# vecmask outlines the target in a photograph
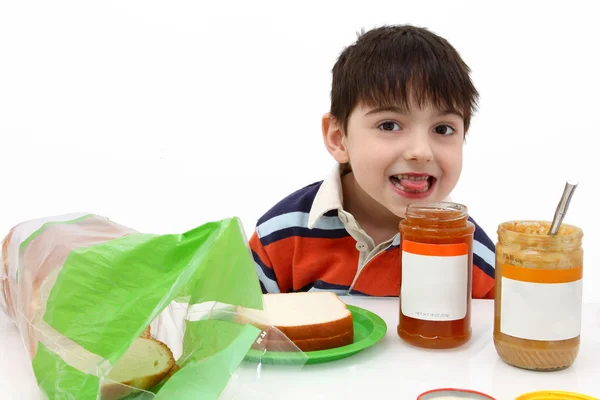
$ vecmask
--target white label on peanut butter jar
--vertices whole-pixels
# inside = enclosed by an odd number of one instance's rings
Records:
[[[557,270],[540,270],[525,268],[504,264],[502,268],[500,331],[504,334],[523,339],[542,341],[554,341],[571,339],[580,335],[581,327],[582,301],[582,267]]]
[[[418,243],[405,240],[402,243],[402,277],[400,295],[401,312],[406,316],[418,319],[432,321],[449,321],[462,319],[466,316],[467,308],[467,300],[470,295],[468,284],[469,265],[468,248],[467,244],[430,244]]]

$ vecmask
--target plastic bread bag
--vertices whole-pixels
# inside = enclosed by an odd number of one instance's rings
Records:
[[[3,240],[0,270],[0,307],[15,323],[31,360],[32,368],[42,394],[48,399],[181,399],[254,398],[275,398],[266,385],[273,374],[266,372],[264,355],[276,351],[289,356],[288,368],[301,368],[308,358],[276,328],[250,323],[241,315],[245,309],[262,309],[262,294],[249,249],[239,221],[235,218],[205,224],[182,234],[160,235],[140,233],[94,214],[72,214],[28,221],[15,226]],[[263,339],[266,334],[276,338],[267,345]]]

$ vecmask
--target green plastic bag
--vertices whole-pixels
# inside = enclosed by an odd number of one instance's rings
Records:
[[[2,256],[0,305],[16,324],[26,346],[39,387],[48,399],[73,399],[84,400],[125,398],[130,399],[217,399],[226,392],[229,398],[270,398],[260,363],[244,361],[249,351],[260,351],[260,329],[238,319],[238,307],[262,309],[262,293],[243,231],[237,218],[207,223],[182,234],[166,235],[143,234],[93,214],[74,214],[28,221],[14,227],[2,242]],[[132,345],[149,327],[152,338],[167,345],[178,364],[160,382],[145,391],[111,380],[110,372]],[[280,335],[286,351],[302,353],[288,339]],[[243,362],[245,374],[237,376],[236,372]],[[252,395],[245,388],[261,388]],[[302,367],[296,355],[294,365]]]

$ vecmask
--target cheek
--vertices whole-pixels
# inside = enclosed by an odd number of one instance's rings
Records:
[[[356,183],[367,193],[374,198],[378,197],[377,193],[381,191],[382,186],[387,183],[387,174],[390,164],[388,158],[389,148],[385,149],[380,146],[373,146],[373,143],[364,143],[364,145],[356,146],[355,148],[349,149],[350,161]]]
[[[353,152],[350,152],[350,159],[356,174],[370,177],[370,179],[385,175],[390,165],[392,165],[395,159],[390,153],[388,148],[381,148],[374,146],[365,146],[357,149]]]
[[[457,146],[452,148],[447,149],[441,153],[440,163],[446,177],[451,181],[457,182],[462,170],[463,160],[462,143],[461,146]]]
[[[381,162],[379,159],[383,151],[385,150],[379,141],[370,139],[362,132],[358,132],[352,139],[347,142],[347,147],[350,160],[353,165],[360,166],[361,169],[373,169],[375,165],[379,165]]]

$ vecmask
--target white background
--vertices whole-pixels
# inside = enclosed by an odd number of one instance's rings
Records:
[[[495,241],[497,224],[511,219],[551,219],[567,178],[580,181],[566,220],[583,228],[585,235],[584,300],[600,302],[600,292],[593,287],[600,281],[599,215],[595,193],[597,189],[600,86],[598,66],[598,41],[600,30],[592,2],[576,1],[561,2],[401,1],[351,1],[322,3],[181,1],[50,1],[2,1],[0,16],[0,237],[16,224],[27,219],[75,211],[94,212],[141,231],[160,233],[181,232],[209,221],[239,215],[249,235],[257,219],[278,200],[298,188],[323,178],[334,162],[321,142],[320,117],[329,109],[330,71],[340,51],[355,40],[357,31],[385,24],[410,23],[428,28],[450,40],[473,71],[473,79],[481,95],[480,108],[466,141],[464,172],[452,198],[469,206],[472,215]]]

